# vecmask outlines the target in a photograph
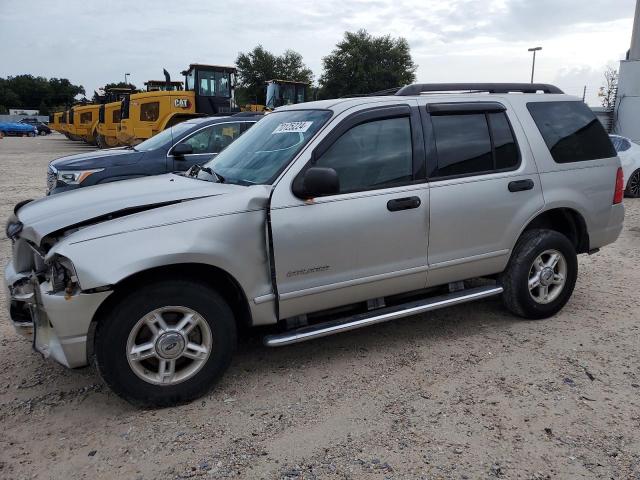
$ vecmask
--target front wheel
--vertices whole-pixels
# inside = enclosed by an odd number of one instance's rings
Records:
[[[630,175],[625,192],[628,197],[635,198],[640,198],[640,169],[637,169]]]
[[[189,281],[166,281],[139,289],[120,299],[109,315],[102,319],[97,328],[95,340],[95,359],[98,370],[111,389],[132,404],[149,407],[159,407],[170,406],[190,401],[203,395],[210,390],[229,365],[236,342],[236,329],[232,311],[222,297],[215,291],[198,283]]]
[[[503,301],[507,309],[518,316],[531,319],[540,319],[550,317],[562,309],[569,299],[575,286],[578,269],[577,256],[573,245],[566,236],[556,231],[539,229],[525,232],[518,241],[508,265],[501,277],[502,285],[504,289]]]

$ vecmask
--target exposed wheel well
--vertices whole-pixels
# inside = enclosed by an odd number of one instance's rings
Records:
[[[93,346],[96,327],[108,314],[121,298],[140,286],[170,278],[190,279],[211,286],[228,302],[234,314],[238,329],[243,329],[251,324],[251,315],[245,293],[236,280],[227,272],[219,268],[205,264],[187,263],[159,267],[139,272],[122,280],[113,287],[114,292],[99,307],[90,324],[87,341],[87,354],[90,362],[93,355]]]
[[[524,231],[541,228],[553,230],[563,234],[572,242],[578,254],[583,253],[588,253],[589,249],[589,236],[585,221],[581,214],[573,209],[565,208],[557,208],[543,212],[533,219],[527,226]]]

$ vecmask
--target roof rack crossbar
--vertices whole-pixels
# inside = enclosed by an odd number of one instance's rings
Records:
[[[475,92],[500,93],[510,93],[514,92],[525,93],[536,93],[541,92],[545,94],[563,94],[564,92],[554,85],[534,83],[443,83],[437,84],[414,84],[403,87],[394,94],[400,96],[413,96],[431,92],[464,92],[468,91]]]

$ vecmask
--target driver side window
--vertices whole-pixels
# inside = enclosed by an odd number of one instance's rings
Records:
[[[191,145],[194,154],[215,154],[219,153],[241,135],[240,123],[224,123],[222,124],[213,125],[202,130],[180,143]]]
[[[315,166],[332,168],[337,172],[340,185],[340,193],[384,188],[413,181],[413,156],[410,120],[408,116],[370,121],[355,126],[343,134],[316,162]]]
[[[209,127],[202,130],[180,143],[191,145],[193,154],[200,154],[209,153],[209,140],[211,135],[212,127]]]

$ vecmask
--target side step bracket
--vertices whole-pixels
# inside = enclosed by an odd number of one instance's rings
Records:
[[[271,347],[284,346],[348,331],[409,316],[415,315],[455,305],[482,299],[501,294],[503,290],[502,286],[485,286],[455,291],[444,295],[432,297],[395,306],[382,308],[353,316],[333,321],[321,323],[300,328],[277,334],[269,335],[264,338],[264,345]]]

